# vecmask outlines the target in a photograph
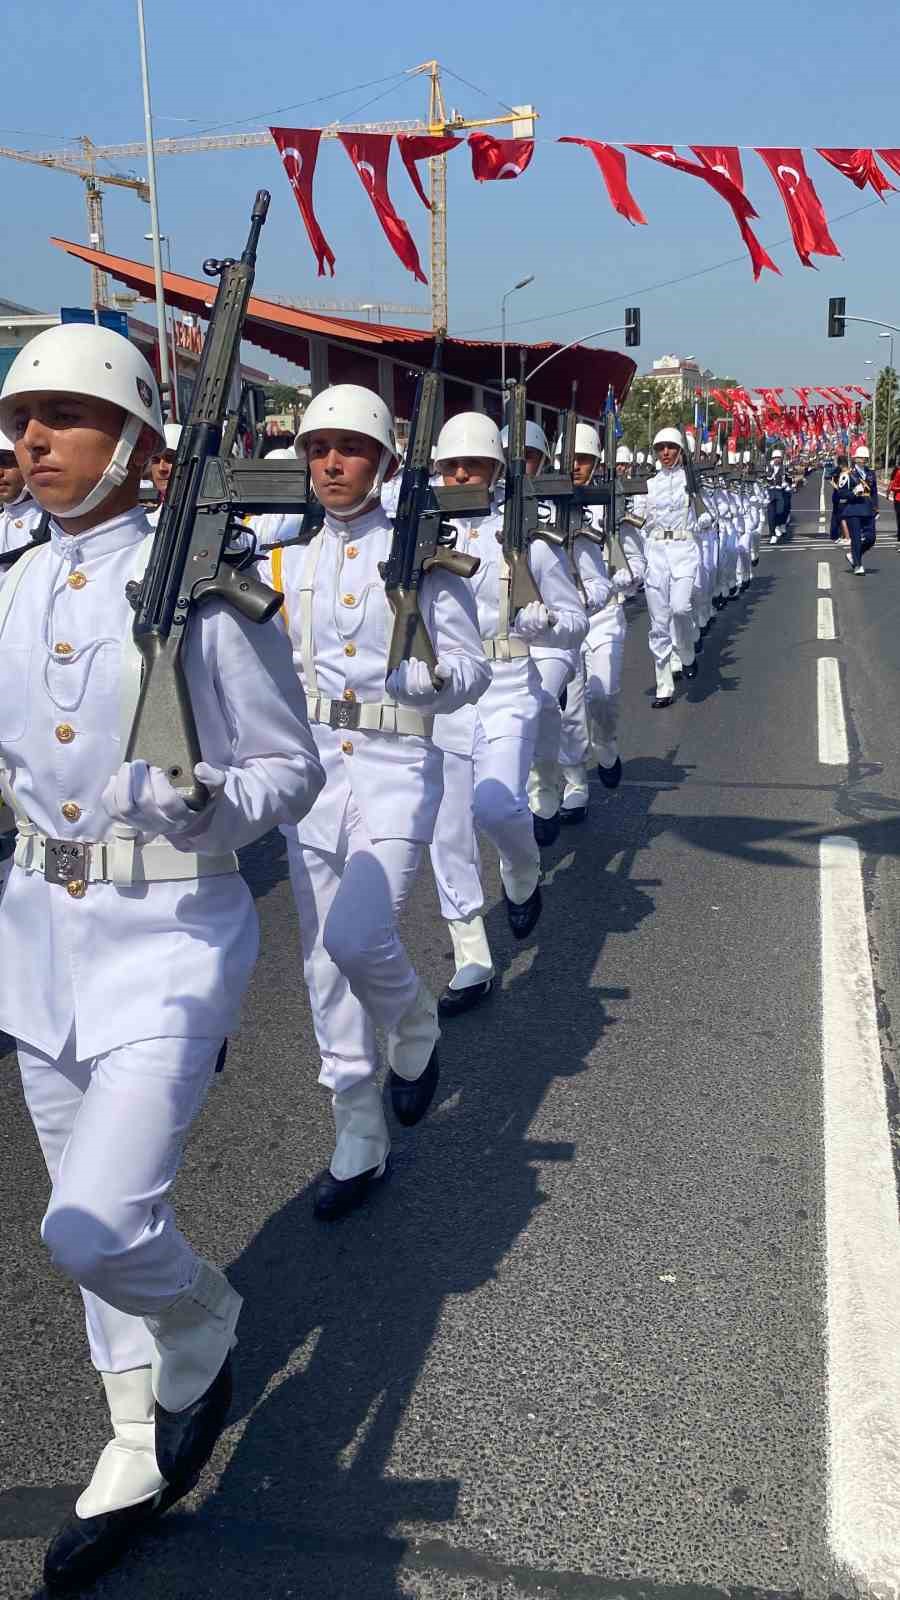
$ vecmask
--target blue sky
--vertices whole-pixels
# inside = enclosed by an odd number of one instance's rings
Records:
[[[541,112],[535,161],[517,182],[476,186],[464,148],[448,160],[450,332],[496,334],[502,290],[529,272],[536,281],[510,301],[510,322],[528,339],[572,339],[621,320],[625,304],[641,305],[644,335],[638,370],[672,349],[750,384],[862,382],[886,349],[874,330],[850,326],[845,341],[825,340],[827,296],[844,294],[848,311],[899,321],[900,193],[880,206],[811,153],[808,164],[844,256],[807,271],[794,254],[781,202],[758,157],[744,155],[746,187],[761,216],[756,229],[784,273],[755,285],[729,210],[707,186],[630,154],[630,183],[650,225],[634,229],[611,210],[589,154],[553,143],[561,133],[630,142],[900,146],[897,76],[900,12],[895,0],[862,0],[852,38],[846,40],[846,9],[828,0],[758,0],[748,8],[706,6],[707,29],[694,11],[645,0],[617,9],[577,0],[495,7],[473,0],[437,7],[399,0],[380,7],[351,0],[333,8],[251,0],[146,0],[156,131],[170,136],[258,127],[416,117],[425,109],[425,80],[371,84],[435,55],[466,82],[445,78],[447,101],[472,117],[530,101]],[[242,244],[253,191],[264,184],[274,193],[256,278],[260,291],[293,297],[425,303],[428,297],[393,257],[340,145],[322,146],[316,182],[317,213],[338,260],[335,280],[320,279],[275,149],[183,155],[159,160],[161,227],[174,239],[174,265],[198,277],[204,256],[231,253]],[[140,139],[143,129],[134,4],[129,0],[93,0],[75,8],[52,0],[5,0],[0,145],[53,149],[83,132],[99,143]],[[43,308],[88,301],[87,272],[48,244],[49,234],[85,240],[83,192],[78,179],[5,160],[0,165],[7,230],[0,296]],[[149,211],[130,192],[105,191],[107,248],[146,260]],[[391,167],[392,196],[428,262],[428,219],[395,154]],[[120,162],[119,170],[142,171],[140,161]]]

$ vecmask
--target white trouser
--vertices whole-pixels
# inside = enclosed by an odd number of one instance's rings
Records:
[[[762,523],[762,517],[758,517],[750,535],[750,543],[751,559],[758,559],[760,550]]]
[[[480,721],[476,718],[472,756],[444,752],[444,791],[437,817],[430,853],[442,914],[448,920],[466,920],[481,911],[483,904],[479,852],[474,829],[481,829],[498,849],[502,882],[512,900],[521,904],[536,888],[540,872],[540,853],[534,837],[532,818],[525,794],[534,746],[532,737],[518,735],[487,740]]]
[[[541,682],[541,705],[533,758],[535,765],[546,763],[558,763],[562,715],[559,698],[574,676],[577,651],[573,651],[569,659],[557,657],[534,658]]]
[[[560,763],[563,769],[570,768],[586,767],[590,756],[590,738],[587,723],[585,700],[585,673],[584,650],[582,650],[575,676],[567,687],[567,702],[561,718]]]
[[[712,616],[712,596],[715,591],[718,553],[718,539],[716,533],[712,531],[697,535],[698,553],[698,573],[693,596],[695,619],[700,629],[704,628]]]
[[[626,630],[623,607],[615,606],[610,626],[602,633],[594,629],[583,647],[584,673],[584,692],[588,731],[591,748],[599,764],[605,768],[614,767],[618,754],[617,733]]]
[[[749,531],[741,532],[738,537],[736,555],[736,580],[739,585],[750,581],[752,575],[751,560],[751,547],[752,535]]]
[[[684,666],[691,666],[694,660],[694,631],[692,617],[692,597],[699,558],[696,539],[692,538],[685,540],[646,540],[647,571],[645,581],[645,593],[650,620],[649,647],[657,665],[668,661],[674,648]]]
[[[321,1060],[319,1081],[338,1095],[378,1073],[376,1027],[391,1031],[416,1000],[420,983],[398,932],[397,920],[412,888],[425,849],[421,843],[403,839],[371,840],[352,797],[348,804],[337,852],[323,852],[288,840],[290,878],[300,923],[304,973]]]
[[[129,1043],[90,1060],[77,1060],[72,1034],[58,1060],[19,1042],[18,1053],[25,1098],[52,1181],[51,1200],[42,1224],[42,1236],[55,1265],[78,1283],[83,1295],[91,1357],[98,1371],[114,1373],[152,1364],[156,1347],[143,1318],[158,1317],[193,1286],[201,1271],[201,1261],[178,1229],[166,1198],[175,1179],[186,1136],[206,1097],[222,1039],[169,1037]],[[215,1376],[223,1355],[216,1353],[207,1382]]]
[[[723,532],[720,547],[720,569],[721,591],[724,595],[737,585],[737,557],[738,537],[733,525],[727,525]]]

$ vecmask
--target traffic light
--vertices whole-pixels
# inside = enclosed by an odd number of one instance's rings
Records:
[[[831,297],[828,304],[828,326],[827,330],[829,338],[843,337],[845,333],[845,315],[846,301],[845,297]]]
[[[639,308],[634,307],[625,309],[625,347],[635,347],[640,345],[641,339],[641,317]]]

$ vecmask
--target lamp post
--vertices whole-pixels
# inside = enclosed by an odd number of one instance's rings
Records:
[[[506,374],[506,303],[511,294],[523,288],[535,280],[533,273],[519,281],[503,294],[501,301],[501,385],[505,390]]]
[[[173,418],[177,421],[179,408],[178,395],[178,373],[175,311],[173,306],[171,322],[172,389],[171,394]],[[172,240],[170,235],[160,235],[160,241],[166,245],[167,271],[172,275]],[[149,233],[144,235],[145,240],[152,241],[153,235]]]
[[[885,431],[885,443],[884,472],[887,477],[889,465],[889,456],[892,414],[892,404],[894,377],[893,357],[894,339],[894,332],[882,332],[878,337],[889,339],[889,370],[890,376],[887,388],[887,409]]]
[[[151,229],[160,369],[160,385],[163,414],[167,419],[171,414],[171,383],[169,363],[157,196],[155,155],[143,0],[137,0],[137,10],[148,173],[148,184],[151,214]]]

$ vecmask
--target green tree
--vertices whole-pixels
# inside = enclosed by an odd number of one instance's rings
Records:
[[[881,470],[884,466],[886,441],[888,446],[888,461],[891,468],[900,454],[900,392],[896,370],[885,367],[878,379],[875,396],[875,424],[873,458],[872,464]],[[871,440],[871,406],[864,413]]]
[[[624,442],[634,450],[646,450],[656,432],[664,426],[684,426],[693,424],[695,409],[694,397],[679,401],[673,395],[672,386],[663,381],[645,377],[635,378],[621,411]],[[721,404],[710,397],[708,411],[710,430],[717,419],[728,414]],[[714,387],[724,390],[736,387],[736,379],[724,378],[715,381]],[[700,397],[702,418],[707,418],[707,396],[704,390]]]
[[[301,394],[297,386],[283,383],[273,383],[265,385],[267,408],[267,414],[273,415],[302,408],[306,397]]]

